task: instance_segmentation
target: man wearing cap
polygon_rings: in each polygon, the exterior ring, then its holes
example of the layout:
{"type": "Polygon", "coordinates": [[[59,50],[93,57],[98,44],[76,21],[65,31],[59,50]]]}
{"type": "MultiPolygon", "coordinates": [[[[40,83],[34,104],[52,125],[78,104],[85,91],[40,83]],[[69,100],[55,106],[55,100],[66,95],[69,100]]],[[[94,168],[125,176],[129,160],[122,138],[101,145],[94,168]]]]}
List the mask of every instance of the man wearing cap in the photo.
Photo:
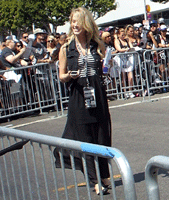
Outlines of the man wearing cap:
{"type": "Polygon", "coordinates": [[[1,60],[4,66],[7,68],[18,67],[17,62],[21,57],[25,51],[25,48],[22,48],[19,53],[15,55],[14,50],[15,50],[15,46],[17,41],[14,37],[10,36],[8,36],[6,42],[6,46],[2,51],[1,56],[1,60]]]}
{"type": "Polygon", "coordinates": [[[165,48],[169,47],[169,35],[166,35],[167,31],[167,29],[166,25],[161,25],[160,28],[160,40],[159,47],[164,48],[165,48]]]}
{"type": "Polygon", "coordinates": [[[158,33],[157,32],[157,22],[155,20],[151,20],[153,21],[150,21],[150,31],[148,35],[149,35],[148,41],[149,40],[151,40],[147,42],[152,43],[152,49],[157,48],[158,48],[158,43],[160,42],[158,33]]]}
{"type": "Polygon", "coordinates": [[[32,47],[32,51],[38,63],[45,62],[49,62],[47,51],[47,50],[43,44],[42,43],[44,40],[44,36],[45,38],[46,31],[43,30],[39,28],[38,28],[36,29],[35,29],[34,33],[36,37],[35,41],[33,43],[32,47]]]}

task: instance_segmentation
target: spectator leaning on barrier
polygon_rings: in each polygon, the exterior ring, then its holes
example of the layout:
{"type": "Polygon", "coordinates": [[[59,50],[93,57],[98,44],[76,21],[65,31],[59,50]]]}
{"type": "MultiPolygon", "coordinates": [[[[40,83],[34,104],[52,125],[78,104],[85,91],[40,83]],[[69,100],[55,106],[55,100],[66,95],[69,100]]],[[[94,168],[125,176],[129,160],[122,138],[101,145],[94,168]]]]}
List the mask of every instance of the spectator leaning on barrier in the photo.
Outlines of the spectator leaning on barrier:
{"type": "Polygon", "coordinates": [[[56,43],[58,43],[60,38],[60,33],[56,33],[54,36],[56,40],[56,43]]]}
{"type": "Polygon", "coordinates": [[[125,29],[126,39],[128,42],[129,44],[130,42],[132,48],[133,47],[139,46],[140,42],[140,39],[135,37],[134,34],[134,27],[131,25],[127,25],[125,29]]]}
{"type": "Polygon", "coordinates": [[[136,25],[133,26],[134,32],[134,38],[136,38],[139,42],[141,39],[141,35],[139,29],[140,28],[136,25]]]}
{"type": "MultiPolygon", "coordinates": [[[[159,31],[160,29],[160,33],[159,35],[160,39],[159,46],[161,48],[168,48],[169,46],[169,35],[166,35],[167,31],[167,26],[165,25],[161,25],[159,31]]],[[[167,57],[168,53],[168,50],[165,50],[163,53],[163,55],[166,57],[167,61],[166,59],[167,63],[167,66],[165,66],[165,64],[162,59],[162,62],[159,68],[160,70],[160,74],[162,79],[164,79],[165,75],[166,76],[165,72],[166,74],[166,70],[169,66],[168,55],[167,57]]],[[[168,69],[168,73],[169,75],[169,71],[168,69]]]]}
{"type": "Polygon", "coordinates": [[[44,30],[43,30],[39,28],[38,28],[36,29],[35,29],[34,33],[36,37],[34,42],[33,43],[32,47],[32,51],[37,61],[37,63],[40,63],[49,62],[49,58],[46,47],[41,43],[44,41],[44,30]]]}
{"type": "Polygon", "coordinates": [[[66,33],[62,33],[61,35],[60,33],[60,37],[58,43],[57,42],[56,48],[60,51],[61,46],[65,44],[67,41],[67,34],[66,33]]]}
{"type": "Polygon", "coordinates": [[[49,52],[49,56],[50,62],[54,62],[54,61],[58,60],[58,56],[60,48],[57,48],[57,43],[55,37],[52,35],[48,35],[47,40],[47,51],[49,52]]]}
{"type": "MultiPolygon", "coordinates": [[[[125,88],[126,85],[126,75],[128,79],[128,81],[129,86],[131,86],[133,86],[133,74],[132,72],[134,68],[133,61],[134,60],[133,55],[129,55],[125,54],[122,55],[116,56],[114,59],[119,67],[119,71],[120,69],[122,71],[121,76],[122,74],[122,83],[125,88]]],[[[132,47],[131,43],[126,40],[125,30],[122,28],[121,27],[118,31],[118,37],[119,38],[115,39],[115,47],[118,52],[122,53],[126,52],[132,47]]],[[[126,89],[124,89],[124,94],[125,98],[134,98],[135,96],[131,91],[127,92],[126,89]]],[[[130,88],[129,90],[133,90],[132,89],[131,87],[130,88]]]]}
{"type": "Polygon", "coordinates": [[[108,32],[103,32],[101,37],[105,45],[105,50],[107,47],[111,47],[111,34],[108,32]]]}
{"type": "Polygon", "coordinates": [[[151,20],[149,24],[150,24],[149,39],[150,41],[151,39],[150,43],[151,41],[153,45],[152,44],[152,49],[157,48],[158,48],[159,38],[158,32],[157,29],[157,22],[155,20],[151,20]]]}
{"type": "MultiPolygon", "coordinates": [[[[17,54],[22,50],[23,47],[24,49],[24,46],[22,42],[21,41],[17,41],[19,42],[16,42],[15,49],[14,51],[16,55],[17,54]]],[[[27,66],[28,64],[28,62],[23,59],[23,55],[21,55],[20,60],[19,58],[17,62],[16,62],[18,66],[27,66]]]]}
{"type": "Polygon", "coordinates": [[[164,18],[160,18],[158,19],[158,23],[157,30],[158,28],[158,33],[160,33],[160,27],[161,25],[165,25],[165,23],[164,18]]]}
{"type": "Polygon", "coordinates": [[[160,33],[159,37],[160,35],[160,40],[159,47],[164,48],[169,47],[169,35],[165,34],[167,33],[167,26],[165,25],[161,25],[160,28],[160,33]]]}
{"type": "Polygon", "coordinates": [[[2,62],[5,67],[10,68],[14,67],[18,67],[17,62],[21,57],[25,51],[25,48],[22,48],[19,53],[15,54],[14,49],[15,51],[16,43],[17,42],[19,41],[15,39],[16,38],[12,36],[8,36],[6,42],[6,47],[2,50],[1,59],[2,62]]]}
{"type": "Polygon", "coordinates": [[[3,41],[0,45],[0,55],[1,57],[2,50],[6,47],[6,43],[4,42],[3,41]]]}

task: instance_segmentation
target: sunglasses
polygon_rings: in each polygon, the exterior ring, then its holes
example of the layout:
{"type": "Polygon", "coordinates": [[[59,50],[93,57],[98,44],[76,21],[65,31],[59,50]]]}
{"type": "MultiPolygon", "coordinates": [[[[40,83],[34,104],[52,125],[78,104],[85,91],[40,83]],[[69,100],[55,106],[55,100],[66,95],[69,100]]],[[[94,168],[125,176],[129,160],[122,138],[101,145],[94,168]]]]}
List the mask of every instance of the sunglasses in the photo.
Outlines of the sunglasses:
{"type": "Polygon", "coordinates": [[[25,39],[29,37],[27,36],[22,37],[25,39]]]}
{"type": "Polygon", "coordinates": [[[50,40],[46,42],[51,43],[55,40],[50,40]]]}
{"type": "Polygon", "coordinates": [[[17,45],[17,47],[21,47],[21,45],[17,45]]]}

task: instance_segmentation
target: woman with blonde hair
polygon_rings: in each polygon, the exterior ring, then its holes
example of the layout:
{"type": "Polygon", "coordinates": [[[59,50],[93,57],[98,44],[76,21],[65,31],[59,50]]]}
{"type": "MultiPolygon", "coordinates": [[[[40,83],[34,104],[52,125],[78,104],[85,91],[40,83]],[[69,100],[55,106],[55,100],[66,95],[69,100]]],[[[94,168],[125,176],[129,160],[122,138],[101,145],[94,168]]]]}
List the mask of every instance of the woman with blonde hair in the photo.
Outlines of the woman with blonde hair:
{"type": "MultiPolygon", "coordinates": [[[[60,80],[64,83],[68,82],[69,88],[69,101],[67,122],[62,137],[64,138],[102,145],[111,146],[111,123],[105,88],[103,84],[102,73],[102,58],[104,58],[105,49],[104,44],[100,38],[98,28],[90,12],[83,7],[78,7],[80,8],[73,9],[70,16],[70,31],[68,35],[68,43],[62,46],[59,55],[59,66],[60,80]],[[86,94],[90,92],[90,97],[86,94]]],[[[93,156],[86,155],[86,158],[89,180],[95,184],[95,189],[97,194],[100,193],[96,174],[94,160],[93,156]]],[[[99,158],[100,174],[103,184],[107,185],[111,182],[107,178],[109,177],[109,173],[107,159],[103,158],[99,158]]],[[[83,173],[83,168],[81,159],[81,155],[77,154],[75,156],[76,164],[76,168],[81,170],[83,173]]],[[[70,168],[70,157],[68,152],[64,152],[65,167],[70,168]]],[[[56,167],[60,167],[60,163],[58,163],[58,152],[55,148],[54,153],[56,160],[56,167]]],[[[107,193],[107,187],[102,186],[102,192],[107,193]]]]}
{"type": "Polygon", "coordinates": [[[131,49],[133,47],[139,46],[140,42],[140,39],[135,37],[134,32],[134,27],[133,26],[129,24],[130,25],[127,25],[125,29],[126,39],[130,45],[131,49]]]}
{"type": "Polygon", "coordinates": [[[58,60],[58,56],[60,48],[59,50],[56,45],[57,45],[57,43],[56,38],[52,35],[48,35],[47,38],[47,51],[49,52],[49,56],[50,62],[54,62],[54,61],[58,60]]]}
{"type": "MultiPolygon", "coordinates": [[[[133,55],[122,54],[118,56],[117,55],[115,59],[114,57],[115,62],[119,67],[122,73],[122,82],[124,89],[124,97],[127,98],[133,98],[136,96],[132,93],[133,79],[133,68],[134,70],[133,61],[133,55]],[[127,83],[128,82],[128,86],[129,90],[128,92],[126,91],[127,83]],[[128,78],[128,81],[127,80],[128,78]]],[[[132,47],[130,42],[126,40],[126,36],[125,31],[123,28],[120,28],[117,33],[119,38],[115,39],[115,47],[118,52],[121,53],[127,52],[132,47]]]]}

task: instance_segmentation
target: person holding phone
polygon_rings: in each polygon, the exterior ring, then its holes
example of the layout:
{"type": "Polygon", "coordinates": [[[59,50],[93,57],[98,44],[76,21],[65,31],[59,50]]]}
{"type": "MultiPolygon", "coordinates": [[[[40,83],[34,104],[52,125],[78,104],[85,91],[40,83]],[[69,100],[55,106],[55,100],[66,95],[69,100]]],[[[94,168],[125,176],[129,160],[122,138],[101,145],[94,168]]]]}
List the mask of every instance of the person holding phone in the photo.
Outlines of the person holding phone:
{"type": "MultiPolygon", "coordinates": [[[[69,83],[69,95],[68,116],[66,125],[63,134],[63,138],[71,139],[80,141],[108,146],[111,146],[111,121],[108,107],[108,103],[102,76],[102,60],[104,57],[105,49],[103,41],[100,38],[98,28],[90,12],[83,7],[81,7],[72,10],[70,17],[70,30],[68,38],[68,42],[61,47],[59,57],[59,68],[60,80],[64,83],[69,83]]],[[[102,188],[103,193],[106,193],[108,189],[107,185],[110,185],[108,165],[107,159],[103,158],[99,158],[100,175],[103,183],[102,188]]],[[[93,156],[86,156],[88,173],[90,181],[95,184],[95,190],[98,195],[100,193],[98,184],[93,156]]],[[[80,169],[83,173],[83,168],[80,154],[75,153],[76,169],[80,169]]],[[[68,152],[64,151],[64,157],[65,167],[71,168],[70,157],[68,152]]],[[[54,151],[54,155],[56,158],[56,167],[60,167],[57,147],[54,151]]]]}

